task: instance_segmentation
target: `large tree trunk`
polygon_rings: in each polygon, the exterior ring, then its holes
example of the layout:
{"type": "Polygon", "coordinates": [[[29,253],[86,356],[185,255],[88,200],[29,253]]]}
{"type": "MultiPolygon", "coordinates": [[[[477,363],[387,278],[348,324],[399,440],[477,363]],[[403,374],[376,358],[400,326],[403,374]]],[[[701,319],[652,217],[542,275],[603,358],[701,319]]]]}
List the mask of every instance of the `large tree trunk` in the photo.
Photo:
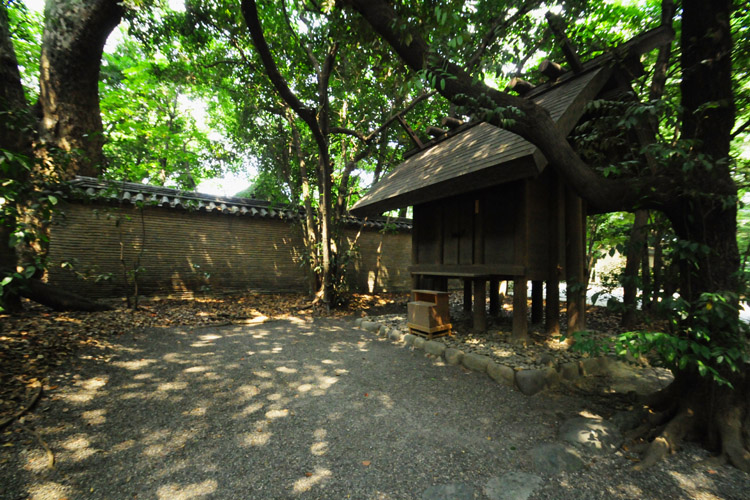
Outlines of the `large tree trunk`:
{"type": "Polygon", "coordinates": [[[47,147],[51,157],[60,161],[67,155],[63,176],[68,177],[76,174],[94,176],[100,174],[104,158],[102,152],[104,140],[99,104],[98,86],[101,57],[107,38],[120,21],[123,13],[122,1],[114,0],[47,0],[45,11],[45,24],[41,56],[40,99],[43,115],[40,127],[40,138],[47,147]]]}
{"type": "MultiPolygon", "coordinates": [[[[1,175],[5,181],[10,181],[10,185],[5,183],[3,195],[8,201],[0,206],[0,280],[15,273],[17,264],[17,256],[14,246],[9,245],[10,238],[16,227],[18,208],[22,200],[22,193],[28,177],[27,172],[19,160],[31,161],[33,125],[21,82],[16,55],[10,36],[9,21],[5,5],[0,3],[0,116],[0,149],[9,151],[15,155],[15,159],[4,158],[1,175]]],[[[19,297],[15,290],[15,285],[0,291],[0,308],[11,311],[20,310],[21,305],[19,297]]]]}
{"type": "MultiPolygon", "coordinates": [[[[680,261],[680,295],[692,304],[693,310],[683,326],[683,335],[710,348],[743,347],[737,326],[738,317],[711,319],[712,303],[696,303],[703,293],[736,293],[738,289],[739,254],[736,239],[736,186],[731,176],[728,158],[731,131],[734,121],[734,110],[731,77],[731,42],[730,21],[731,1],[684,0],[683,5],[682,44],[682,69],[683,139],[695,141],[691,161],[701,155],[709,161],[710,168],[699,162],[687,173],[689,185],[699,187],[700,193],[685,195],[666,212],[677,234],[691,253],[680,261]],[[711,340],[699,338],[695,333],[704,328],[711,340]],[[707,323],[699,320],[708,317],[707,323]]],[[[698,375],[696,366],[690,364],[684,369],[675,371],[675,382],[665,391],[666,397],[658,402],[675,413],[664,431],[651,445],[641,466],[646,467],[676,448],[682,438],[689,434],[701,436],[725,458],[742,470],[750,473],[750,427],[746,365],[739,358],[737,371],[732,372],[721,364],[714,365],[720,375],[732,384],[732,388],[718,384],[710,377],[698,375]]]]}

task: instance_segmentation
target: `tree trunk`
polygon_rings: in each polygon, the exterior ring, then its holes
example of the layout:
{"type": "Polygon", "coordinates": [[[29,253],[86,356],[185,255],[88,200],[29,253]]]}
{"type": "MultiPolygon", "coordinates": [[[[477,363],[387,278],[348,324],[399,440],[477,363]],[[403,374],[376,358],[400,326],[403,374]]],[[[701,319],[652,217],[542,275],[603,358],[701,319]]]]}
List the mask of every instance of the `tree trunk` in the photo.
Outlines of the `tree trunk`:
{"type": "Polygon", "coordinates": [[[635,325],[637,313],[638,272],[642,257],[642,250],[646,240],[646,225],[648,221],[648,210],[637,210],[627,246],[626,264],[623,279],[623,285],[624,291],[623,302],[625,309],[621,319],[621,325],[625,328],[630,329],[635,325]]]}
{"type": "MultiPolygon", "coordinates": [[[[12,183],[4,185],[2,194],[8,201],[0,206],[0,280],[13,274],[16,270],[18,259],[14,246],[9,245],[10,239],[16,228],[18,211],[23,198],[22,194],[27,182],[27,171],[19,161],[24,158],[30,162],[32,155],[31,141],[33,125],[21,82],[16,55],[10,36],[9,21],[5,4],[0,4],[0,114],[4,116],[0,121],[0,149],[9,151],[17,157],[13,161],[5,157],[3,165],[3,178],[12,183]]],[[[0,307],[8,311],[17,311],[21,309],[20,299],[16,291],[16,287],[12,285],[0,288],[0,307]]]]}
{"type": "Polygon", "coordinates": [[[50,157],[64,163],[63,177],[68,178],[76,174],[94,176],[100,173],[104,160],[102,149],[104,139],[99,104],[98,86],[101,57],[107,38],[120,21],[123,13],[122,3],[117,0],[47,0],[45,11],[45,26],[42,43],[40,87],[40,100],[43,116],[39,131],[41,140],[46,146],[50,157]]]}
{"type": "MultiPolygon", "coordinates": [[[[710,315],[712,302],[696,303],[703,293],[736,293],[738,289],[736,273],[739,267],[739,255],[736,239],[736,187],[732,179],[728,162],[730,137],[734,119],[731,73],[731,56],[732,46],[730,24],[731,0],[704,2],[700,0],[685,0],[683,4],[682,39],[682,69],[683,139],[695,141],[692,155],[703,155],[711,164],[710,169],[699,163],[687,173],[690,185],[700,189],[700,193],[682,196],[666,213],[682,243],[683,257],[680,262],[680,295],[691,303],[692,310],[682,329],[682,335],[711,349],[744,347],[738,328],[737,309],[733,318],[710,315]],[[710,341],[695,335],[702,330],[710,337],[710,341]]],[[[711,357],[709,361],[732,386],[719,385],[709,376],[699,376],[695,364],[675,371],[675,381],[664,393],[670,396],[666,401],[674,410],[674,416],[660,437],[652,443],[641,466],[645,468],[675,449],[683,437],[690,434],[701,436],[735,466],[750,473],[750,419],[746,418],[749,409],[747,365],[739,358],[737,371],[731,371],[711,357]]],[[[736,296],[728,295],[730,303],[736,296]]]]}
{"type": "Polygon", "coordinates": [[[68,290],[64,290],[54,287],[35,279],[25,281],[25,286],[20,289],[20,295],[58,311],[85,311],[89,312],[111,310],[109,306],[87,299],[68,290]]]}

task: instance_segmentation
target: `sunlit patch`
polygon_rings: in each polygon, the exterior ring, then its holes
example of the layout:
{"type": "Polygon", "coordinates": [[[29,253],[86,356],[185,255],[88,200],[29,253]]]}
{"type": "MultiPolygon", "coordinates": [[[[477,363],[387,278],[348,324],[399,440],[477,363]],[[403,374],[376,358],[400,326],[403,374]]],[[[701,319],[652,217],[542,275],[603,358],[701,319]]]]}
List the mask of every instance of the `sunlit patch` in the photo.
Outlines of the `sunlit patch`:
{"type": "Polygon", "coordinates": [[[33,449],[28,451],[25,455],[26,462],[23,466],[24,470],[34,473],[41,473],[49,469],[49,460],[47,455],[43,449],[33,449]]]}
{"type": "Polygon", "coordinates": [[[237,414],[236,413],[235,418],[240,418],[245,417],[254,413],[261,410],[264,406],[264,404],[260,402],[257,402],[246,407],[237,414]]]}
{"type": "Polygon", "coordinates": [[[377,396],[377,398],[385,408],[390,409],[394,407],[393,401],[389,395],[385,394],[381,394],[377,396]]]}
{"type": "Polygon", "coordinates": [[[328,443],[324,441],[320,442],[313,443],[313,444],[310,449],[312,455],[321,456],[325,454],[328,450],[328,443]]]}
{"type": "Polygon", "coordinates": [[[300,325],[306,324],[309,320],[308,320],[294,316],[290,316],[288,319],[289,322],[293,324],[300,325]]]}
{"type": "Polygon", "coordinates": [[[154,359],[141,359],[142,360],[112,362],[112,364],[117,367],[126,369],[131,370],[139,370],[147,367],[152,364],[158,361],[154,359]]]}
{"type": "Polygon", "coordinates": [[[133,379],[136,380],[143,380],[148,379],[153,377],[153,374],[151,373],[141,373],[133,376],[133,379]]]}
{"type": "Polygon", "coordinates": [[[234,370],[240,368],[240,365],[237,363],[230,363],[223,365],[223,367],[226,370],[234,370]]]}
{"type": "Polygon", "coordinates": [[[311,475],[298,479],[294,484],[293,489],[294,493],[302,493],[308,491],[317,484],[332,476],[331,470],[321,468],[317,468],[311,475]]]}
{"type": "Polygon", "coordinates": [[[304,393],[308,392],[313,389],[314,386],[312,384],[304,383],[306,384],[301,384],[297,389],[298,392],[304,393]]]}
{"type": "MultiPolygon", "coordinates": [[[[675,471],[671,471],[670,474],[676,481],[680,488],[687,493],[687,498],[691,498],[699,500],[719,500],[719,497],[708,491],[706,491],[706,485],[700,485],[700,475],[684,474],[675,471]]],[[[643,498],[642,494],[639,498],[643,498]]]]}
{"type": "Polygon", "coordinates": [[[102,424],[106,422],[106,417],[105,417],[107,410],[105,409],[94,410],[86,411],[81,414],[81,417],[86,420],[89,425],[98,425],[102,424]]]}
{"type": "Polygon", "coordinates": [[[600,415],[592,413],[587,410],[583,410],[578,414],[581,416],[587,418],[593,419],[597,419],[601,420],[602,418],[600,415]]]}
{"type": "Polygon", "coordinates": [[[78,383],[81,387],[87,390],[95,390],[100,388],[107,384],[108,378],[106,377],[95,377],[78,383]]]}
{"type": "Polygon", "coordinates": [[[298,370],[293,368],[283,367],[279,367],[275,369],[277,370],[276,371],[283,373],[290,374],[297,373],[298,370]]]}
{"type": "Polygon", "coordinates": [[[321,441],[325,439],[327,435],[327,430],[322,428],[317,428],[313,433],[314,438],[319,441],[321,441]]]}
{"type": "Polygon", "coordinates": [[[183,390],[188,387],[188,382],[175,382],[171,382],[165,383],[160,384],[157,388],[158,391],[183,390]]]}
{"type": "Polygon", "coordinates": [[[279,393],[272,393],[274,394],[269,394],[266,398],[267,400],[272,401],[280,401],[283,397],[283,395],[279,393]]]}
{"type": "Polygon", "coordinates": [[[235,390],[242,395],[243,399],[249,399],[259,394],[261,390],[257,386],[253,385],[242,385],[235,390]]]}
{"type": "Polygon", "coordinates": [[[62,447],[70,453],[66,453],[68,459],[74,461],[82,461],[99,451],[91,447],[91,444],[87,437],[87,436],[79,434],[71,437],[68,439],[62,442],[62,447]]]}
{"type": "Polygon", "coordinates": [[[184,486],[179,485],[174,483],[162,486],[157,491],[158,499],[181,500],[188,500],[215,493],[218,487],[217,480],[207,480],[200,483],[195,483],[184,486]]]}
{"type": "Polygon", "coordinates": [[[325,376],[323,377],[319,377],[318,380],[318,387],[322,389],[327,389],[340,380],[336,377],[325,376]]]}
{"type": "Polygon", "coordinates": [[[214,334],[207,334],[197,337],[201,340],[205,341],[209,341],[216,340],[222,338],[220,335],[214,334]]]}
{"type": "Polygon", "coordinates": [[[204,372],[210,370],[210,367],[203,365],[198,365],[200,366],[195,366],[184,369],[183,372],[188,373],[197,373],[204,372]]]}
{"type": "Polygon", "coordinates": [[[68,497],[72,497],[72,491],[70,487],[54,482],[50,481],[40,484],[33,484],[29,486],[29,500],[46,500],[55,499],[53,500],[62,499],[68,497]]]}
{"type": "Polygon", "coordinates": [[[326,365],[336,364],[336,362],[332,360],[328,359],[325,359],[320,362],[323,364],[328,364],[326,365]]]}
{"type": "Polygon", "coordinates": [[[255,371],[251,372],[256,376],[262,378],[272,378],[273,376],[274,375],[270,372],[266,371],[255,371]]]}
{"type": "Polygon", "coordinates": [[[272,433],[261,429],[256,430],[258,431],[247,433],[243,439],[243,444],[247,446],[257,447],[260,446],[265,446],[270,440],[272,436],[272,433]]]}
{"type": "Polygon", "coordinates": [[[274,419],[279,418],[286,417],[290,414],[288,409],[277,409],[275,410],[269,410],[265,415],[267,419],[274,419]]]}
{"type": "Polygon", "coordinates": [[[135,383],[127,384],[120,386],[121,391],[122,390],[130,390],[137,389],[141,388],[145,386],[145,384],[141,382],[138,383],[135,383]]]}
{"type": "Polygon", "coordinates": [[[207,413],[207,408],[205,407],[197,407],[190,410],[183,412],[183,415],[190,416],[203,416],[207,413]]]}
{"type": "Polygon", "coordinates": [[[131,439],[124,441],[115,445],[111,448],[111,451],[118,452],[126,451],[136,445],[136,441],[134,440],[131,439]]]}
{"type": "Polygon", "coordinates": [[[147,456],[152,457],[161,457],[166,455],[165,445],[161,444],[154,444],[148,446],[144,449],[142,453],[147,456]]]}

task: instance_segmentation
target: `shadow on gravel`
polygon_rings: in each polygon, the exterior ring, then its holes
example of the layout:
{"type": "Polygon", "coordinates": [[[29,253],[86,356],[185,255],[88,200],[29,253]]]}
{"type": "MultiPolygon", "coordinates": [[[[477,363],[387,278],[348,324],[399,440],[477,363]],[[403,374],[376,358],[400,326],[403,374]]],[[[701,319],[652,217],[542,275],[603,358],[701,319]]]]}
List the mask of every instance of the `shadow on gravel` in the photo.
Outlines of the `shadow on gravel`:
{"type": "MultiPolygon", "coordinates": [[[[292,319],[253,325],[192,329],[152,329],[122,343],[108,364],[83,362],[72,383],[63,381],[30,421],[54,451],[58,466],[48,470],[44,453],[32,444],[16,455],[16,473],[0,472],[5,491],[0,498],[64,499],[185,499],[368,498],[388,499],[419,498],[448,491],[464,491],[462,498],[504,498],[497,477],[516,469],[536,473],[551,491],[563,491],[541,471],[534,471],[529,451],[533,446],[555,440],[560,421],[586,410],[586,402],[551,392],[528,398],[481,375],[446,366],[417,352],[391,344],[352,328],[346,321],[292,319]]],[[[595,498],[631,498],[634,491],[654,487],[653,480],[623,468],[614,478],[608,470],[595,498]]],[[[657,477],[659,498],[690,498],[690,494],[675,477],[663,473],[657,477]]],[[[566,480],[571,489],[556,498],[585,498],[566,480]]]]}

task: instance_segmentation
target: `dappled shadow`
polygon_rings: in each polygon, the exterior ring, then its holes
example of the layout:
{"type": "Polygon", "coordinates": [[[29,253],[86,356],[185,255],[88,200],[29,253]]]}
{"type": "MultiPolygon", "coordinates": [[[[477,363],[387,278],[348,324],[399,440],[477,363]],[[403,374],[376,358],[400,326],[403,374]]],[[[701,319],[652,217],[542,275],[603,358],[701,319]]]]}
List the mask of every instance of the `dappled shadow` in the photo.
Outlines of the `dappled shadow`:
{"type": "MultiPolygon", "coordinates": [[[[431,485],[462,481],[479,486],[505,471],[530,468],[529,449],[536,443],[554,441],[560,419],[580,411],[585,402],[557,394],[544,394],[530,398],[498,385],[483,375],[444,365],[439,361],[351,328],[346,321],[329,319],[309,320],[293,318],[254,325],[194,328],[150,329],[143,334],[125,337],[108,363],[84,362],[70,383],[62,383],[30,421],[55,452],[57,469],[48,470],[43,450],[31,445],[17,454],[18,472],[12,482],[0,471],[0,483],[9,484],[8,498],[56,499],[65,498],[126,498],[183,499],[222,498],[418,498],[431,485]]],[[[664,498],[690,498],[676,476],[659,475],[664,498]]],[[[613,498],[629,498],[619,479],[611,479],[613,498]]]]}

